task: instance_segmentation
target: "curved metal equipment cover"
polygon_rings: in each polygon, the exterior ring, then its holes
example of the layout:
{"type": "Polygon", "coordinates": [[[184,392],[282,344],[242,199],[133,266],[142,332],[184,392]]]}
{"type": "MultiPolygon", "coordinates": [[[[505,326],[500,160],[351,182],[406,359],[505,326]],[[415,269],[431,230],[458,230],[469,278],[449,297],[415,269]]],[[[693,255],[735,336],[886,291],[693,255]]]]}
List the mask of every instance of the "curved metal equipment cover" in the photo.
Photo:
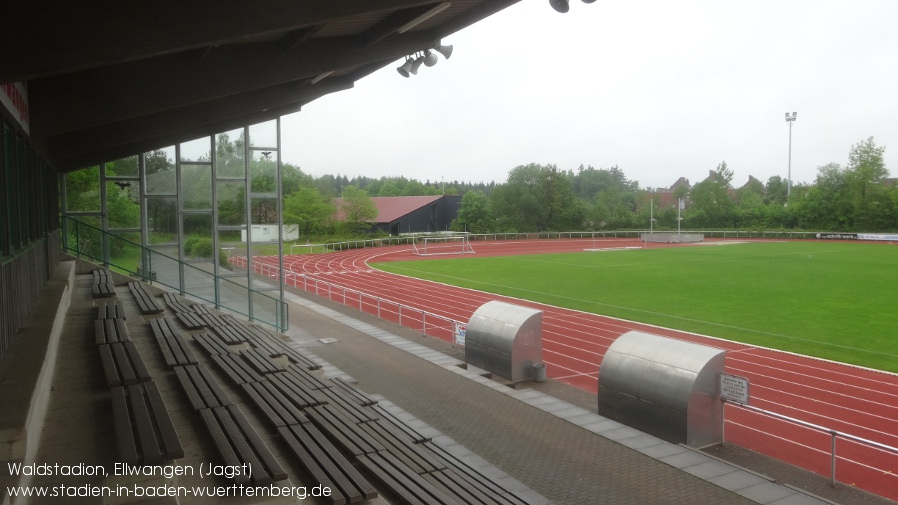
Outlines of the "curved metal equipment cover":
{"type": "Polygon", "coordinates": [[[607,350],[600,366],[598,400],[598,414],[646,432],[673,443],[685,443],[691,447],[704,447],[722,442],[721,424],[722,408],[718,391],[719,375],[724,369],[725,350],[635,331],[631,331],[618,338],[607,350]]]}
{"type": "Polygon", "coordinates": [[[465,340],[465,359],[467,363],[512,381],[517,381],[531,378],[533,373],[533,364],[541,362],[542,342],[541,311],[498,301],[489,301],[476,310],[467,324],[465,340]]]}

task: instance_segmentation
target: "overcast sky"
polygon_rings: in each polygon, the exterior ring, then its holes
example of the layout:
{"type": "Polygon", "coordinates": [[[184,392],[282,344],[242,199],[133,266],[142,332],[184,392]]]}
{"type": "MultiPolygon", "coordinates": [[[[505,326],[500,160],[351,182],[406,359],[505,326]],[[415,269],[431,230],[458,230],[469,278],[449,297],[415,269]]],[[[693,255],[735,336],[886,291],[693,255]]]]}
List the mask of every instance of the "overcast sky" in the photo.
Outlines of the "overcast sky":
{"type": "Polygon", "coordinates": [[[724,160],[734,172],[734,186],[742,186],[751,174],[764,182],[773,175],[787,176],[789,131],[783,112],[799,112],[792,131],[792,178],[795,183],[814,181],[818,167],[834,161],[845,166],[851,146],[871,136],[885,151],[886,166],[896,176],[898,167],[898,0],[599,0],[592,4],[572,0],[568,14],[554,12],[547,0],[524,0],[442,41],[455,47],[451,57],[406,79],[395,71],[401,60],[357,82],[355,88],[318,99],[282,121],[283,159],[312,175],[399,176],[435,181],[504,182],[510,169],[527,163],[554,164],[565,171],[583,165],[602,169],[616,165],[643,187],[668,187],[681,175],[697,183],[724,160]]]}

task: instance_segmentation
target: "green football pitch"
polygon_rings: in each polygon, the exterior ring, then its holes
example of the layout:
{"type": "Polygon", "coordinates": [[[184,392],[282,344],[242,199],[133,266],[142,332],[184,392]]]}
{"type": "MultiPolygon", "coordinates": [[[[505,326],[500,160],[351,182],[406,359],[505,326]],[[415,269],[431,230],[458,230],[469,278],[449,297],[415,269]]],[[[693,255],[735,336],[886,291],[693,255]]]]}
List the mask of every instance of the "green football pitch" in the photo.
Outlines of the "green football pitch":
{"type": "Polygon", "coordinates": [[[382,270],[583,311],[637,321],[894,372],[898,369],[898,247],[882,243],[757,242],[724,245],[517,256],[484,257],[381,263],[372,265],[382,270]]]}

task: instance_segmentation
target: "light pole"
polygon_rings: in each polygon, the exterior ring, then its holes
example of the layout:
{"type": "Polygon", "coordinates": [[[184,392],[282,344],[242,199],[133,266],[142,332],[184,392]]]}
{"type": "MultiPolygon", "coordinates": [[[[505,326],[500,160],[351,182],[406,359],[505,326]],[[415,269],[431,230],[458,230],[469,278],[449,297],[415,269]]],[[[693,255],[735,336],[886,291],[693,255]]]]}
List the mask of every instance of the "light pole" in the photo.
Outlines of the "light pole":
{"type": "Polygon", "coordinates": [[[790,195],[791,191],[791,154],[792,132],[792,126],[796,120],[797,116],[797,112],[791,112],[793,113],[785,112],[785,120],[789,125],[789,153],[788,164],[787,187],[787,200],[790,195]]]}

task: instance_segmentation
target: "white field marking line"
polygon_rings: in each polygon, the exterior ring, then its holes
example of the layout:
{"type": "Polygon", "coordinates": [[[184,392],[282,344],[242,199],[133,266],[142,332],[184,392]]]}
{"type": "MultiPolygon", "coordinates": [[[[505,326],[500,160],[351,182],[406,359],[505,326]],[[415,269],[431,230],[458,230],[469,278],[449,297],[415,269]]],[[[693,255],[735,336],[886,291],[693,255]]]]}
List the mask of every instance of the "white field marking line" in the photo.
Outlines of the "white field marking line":
{"type": "Polygon", "coordinates": [[[561,380],[577,378],[582,377],[586,377],[598,379],[598,374],[594,372],[592,373],[580,373],[569,375],[552,377],[553,380],[561,380]],[[595,375],[595,377],[592,376],[595,375]]]}
{"type": "Polygon", "coordinates": [[[597,252],[614,251],[635,250],[642,249],[642,247],[636,246],[624,246],[620,247],[603,248],[593,249],[583,249],[583,251],[588,252],[597,252]]]}
{"type": "MultiPolygon", "coordinates": [[[[762,395],[753,395],[752,399],[781,407],[787,410],[791,410],[808,415],[810,415],[851,426],[864,430],[880,434],[893,439],[898,439],[898,435],[890,432],[883,431],[821,413],[800,408],[790,404],[785,404],[766,398],[762,395]]],[[[880,419],[894,424],[894,418],[871,414],[867,412],[857,410],[834,404],[828,402],[816,401],[810,398],[795,394],[771,389],[759,385],[752,389],[770,389],[778,392],[784,395],[796,397],[811,401],[815,405],[825,406],[847,412],[864,414],[865,417],[870,418],[880,419]]],[[[790,416],[798,418],[795,414],[790,416]]]]}
{"type": "MultiPolygon", "coordinates": [[[[817,412],[809,411],[805,409],[796,407],[797,406],[782,403],[761,397],[756,399],[763,403],[781,408],[787,412],[791,410],[802,414],[809,415],[865,430],[883,435],[890,438],[896,438],[898,435],[888,432],[884,432],[867,426],[863,426],[843,419],[836,418],[817,412]]],[[[789,416],[798,418],[796,413],[789,416]]],[[[783,415],[783,410],[777,412],[783,415]]],[[[767,410],[775,410],[772,408],[767,408],[767,410]]],[[[883,417],[881,416],[871,416],[874,417],[883,417]]],[[[843,409],[851,411],[851,409],[843,409]]],[[[887,418],[887,420],[892,420],[887,418]]]]}
{"type": "MultiPolygon", "coordinates": [[[[814,447],[764,431],[730,420],[725,422],[727,422],[733,425],[780,440],[789,444],[798,446],[815,451],[827,456],[828,459],[831,454],[829,449],[825,450],[814,447]]],[[[893,477],[898,477],[895,473],[884,468],[880,468],[852,459],[837,454],[837,459],[848,463],[852,463],[882,473],[887,474],[893,477]]],[[[882,449],[875,446],[871,446],[848,439],[843,439],[842,442],[853,442],[861,447],[877,451],[890,456],[894,456],[893,452],[882,449]]],[[[824,435],[828,435],[825,432],[783,420],[779,420],[790,425],[809,430],[814,433],[824,435]]],[[[829,439],[822,443],[829,444],[829,439]]],[[[763,417],[767,417],[762,414],[758,414],[763,417]]]]}
{"type": "MultiPolygon", "coordinates": [[[[795,397],[807,400],[810,404],[827,406],[834,410],[839,410],[858,413],[868,417],[877,418],[884,420],[890,423],[896,423],[895,417],[875,414],[865,410],[859,410],[855,408],[851,408],[845,405],[832,403],[796,393],[787,391],[779,390],[769,386],[753,384],[753,388],[771,391],[782,395],[795,397]]],[[[894,406],[880,402],[871,402],[858,398],[854,398],[866,403],[880,406],[884,406],[888,409],[894,409],[894,406]]],[[[773,403],[777,403],[765,397],[763,395],[755,395],[759,400],[773,403]]],[[[831,393],[833,392],[811,387],[825,393],[831,393]]],[[[845,396],[847,395],[836,394],[836,396],[845,396]]]]}
{"type": "MultiPolygon", "coordinates": [[[[765,368],[792,374],[799,375],[806,379],[809,374],[798,371],[793,368],[780,368],[746,360],[741,360],[734,357],[730,366],[734,371],[767,377],[780,382],[784,380],[797,385],[803,385],[805,384],[793,380],[783,379],[779,379],[759,373],[755,370],[749,370],[738,364],[747,364],[754,367],[761,368],[765,368]]],[[[842,382],[820,376],[810,376],[814,381],[825,382],[850,388],[898,398],[898,394],[879,389],[862,386],[852,383],[842,382]]],[[[894,387],[894,384],[871,380],[874,384],[880,384],[894,387]]],[[[838,375],[848,375],[856,379],[860,377],[852,376],[838,372],[832,372],[838,375]]],[[[842,393],[838,394],[863,400],[863,398],[852,396],[842,393]]],[[[826,369],[814,368],[816,370],[821,370],[826,371],[826,369]]]]}
{"type": "MultiPolygon", "coordinates": [[[[855,351],[864,353],[888,356],[898,358],[898,355],[825,342],[799,337],[729,325],[657,312],[582,299],[532,290],[492,283],[485,282],[455,276],[437,275],[440,277],[500,288],[545,296],[551,298],[561,299],[641,313],[689,322],[702,324],[763,335],[789,339],[798,341],[814,343],[819,345],[855,351]]],[[[411,272],[426,273],[419,270],[408,268],[402,268],[411,272]]]]}
{"type": "Polygon", "coordinates": [[[597,356],[601,356],[605,353],[598,351],[586,349],[583,345],[602,345],[602,344],[580,338],[573,338],[565,334],[554,332],[548,332],[543,329],[543,342],[549,342],[556,345],[571,348],[583,353],[596,355],[597,356]],[[574,343],[568,343],[572,341],[574,343]]]}
{"type": "Polygon", "coordinates": [[[687,245],[698,246],[707,246],[728,245],[741,244],[745,244],[752,243],[749,241],[727,241],[723,240],[721,241],[711,241],[695,243],[687,243],[687,245]]]}
{"type": "MultiPolygon", "coordinates": [[[[788,365],[797,365],[797,367],[790,367],[789,369],[779,368],[779,370],[789,370],[796,374],[795,368],[808,369],[815,371],[821,371],[831,375],[846,376],[855,379],[861,378],[866,382],[871,382],[875,384],[888,386],[891,388],[898,387],[898,383],[875,379],[871,377],[859,377],[858,375],[807,364],[791,362],[786,360],[779,359],[774,356],[764,356],[756,354],[748,354],[751,356],[775,362],[784,363],[788,365]]],[[[865,369],[874,372],[878,375],[895,378],[895,374],[878,370],[865,369]]],[[[830,361],[814,357],[808,356],[809,361],[814,362],[821,361],[831,363],[830,361]]],[[[773,368],[771,365],[757,363],[761,366],[773,368]]],[[[752,348],[756,349],[769,351],[771,350],[763,348],[752,348]]],[[[735,361],[740,361],[739,358],[734,358],[735,361]]],[[[828,380],[839,383],[830,379],[823,379],[828,380]]],[[[749,362],[746,359],[741,361],[749,362]]],[[[778,353],[783,351],[774,351],[778,353]]],[[[813,376],[815,379],[819,376],[813,376]]],[[[809,375],[805,373],[802,375],[809,375]]]]}
{"type": "Polygon", "coordinates": [[[583,347],[577,347],[574,345],[566,342],[574,342],[579,345],[586,344],[592,346],[601,346],[601,343],[596,342],[583,339],[584,338],[572,338],[569,334],[561,332],[548,330],[544,328],[542,332],[542,338],[543,342],[549,341],[562,346],[575,348],[583,352],[591,354],[600,354],[600,352],[596,350],[590,350],[583,347]]]}
{"type": "MultiPolygon", "coordinates": [[[[755,428],[733,421],[725,421],[731,424],[768,437],[779,440],[789,445],[798,446],[829,457],[830,452],[792,440],[755,428]]],[[[801,425],[797,425],[793,423],[787,423],[793,426],[802,427],[801,425]]],[[[870,467],[871,468],[881,471],[881,469],[870,467]]],[[[726,433],[731,433],[728,429],[726,433]]],[[[843,458],[838,458],[848,461],[843,458]]],[[[868,466],[862,464],[859,465],[868,466]]]]}
{"type": "MultiPolygon", "coordinates": [[[[642,266],[643,263],[630,262],[599,265],[591,265],[571,262],[551,261],[536,259],[531,255],[524,256],[508,256],[509,260],[521,262],[536,263],[554,264],[586,269],[603,269],[636,266],[642,266]]],[[[671,259],[663,261],[653,261],[651,265],[683,263],[694,263],[699,262],[706,263],[710,262],[721,263],[729,263],[730,261],[726,258],[718,258],[714,257],[708,258],[683,257],[678,259],[671,259]]],[[[794,252],[796,253],[782,253],[758,255],[758,257],[769,258],[796,256],[806,256],[809,260],[812,256],[805,253],[794,252]]],[[[818,254],[828,253],[850,252],[848,249],[837,249],[839,250],[823,251],[818,254]]],[[[623,250],[627,248],[610,248],[605,250],[623,250]]],[[[637,246],[635,249],[642,249],[637,246]]],[[[566,254],[562,252],[558,254],[566,254]]]]}
{"type": "Polygon", "coordinates": [[[580,362],[586,364],[590,366],[597,366],[594,362],[583,359],[579,357],[569,355],[556,351],[549,349],[543,348],[542,351],[545,354],[551,354],[563,357],[576,362],[580,362]]]}
{"type": "Polygon", "coordinates": [[[610,319],[608,323],[599,321],[595,321],[596,317],[604,317],[596,314],[581,312],[572,312],[562,313],[560,307],[559,310],[548,314],[544,314],[544,327],[556,327],[565,332],[574,332],[581,334],[597,337],[602,340],[614,340],[620,335],[622,330],[627,331],[631,329],[631,326],[626,326],[619,324],[612,324],[617,322],[610,319]]]}
{"type": "MultiPolygon", "coordinates": [[[[860,410],[843,405],[833,403],[786,391],[782,391],[771,387],[757,384],[753,384],[753,389],[764,389],[778,393],[785,396],[792,396],[806,400],[813,405],[823,405],[834,409],[861,414],[865,416],[883,420],[893,424],[895,423],[895,418],[871,413],[865,410],[860,410]]],[[[865,401],[865,403],[870,403],[880,406],[884,406],[888,409],[892,409],[896,407],[885,403],[865,401]]],[[[754,395],[759,400],[772,403],[777,403],[765,397],[762,395],[754,395]]],[[[835,419],[823,414],[816,414],[830,419],[835,419]]],[[[860,397],[854,399],[862,400],[860,397]]],[[[793,406],[796,410],[800,410],[793,406]]]]}
{"type": "Polygon", "coordinates": [[[544,331],[543,335],[544,351],[547,343],[552,347],[563,349],[568,349],[576,354],[571,357],[575,357],[578,355],[585,358],[598,359],[604,355],[604,349],[593,350],[583,347],[583,340],[575,340],[572,344],[569,340],[560,339],[556,334],[548,335],[548,337],[544,331]]]}
{"type": "MultiPolygon", "coordinates": [[[[589,376],[594,373],[596,374],[596,378],[598,378],[598,371],[594,372],[582,372],[551,361],[544,360],[543,363],[547,365],[547,371],[553,371],[557,369],[562,369],[573,373],[562,377],[568,377],[589,376]]],[[[550,378],[556,379],[563,376],[554,376],[554,375],[550,378]]]]}
{"type": "Polygon", "coordinates": [[[543,363],[547,365],[547,370],[552,370],[556,368],[566,370],[572,372],[576,375],[582,374],[581,372],[552,361],[543,360],[543,363]]]}

